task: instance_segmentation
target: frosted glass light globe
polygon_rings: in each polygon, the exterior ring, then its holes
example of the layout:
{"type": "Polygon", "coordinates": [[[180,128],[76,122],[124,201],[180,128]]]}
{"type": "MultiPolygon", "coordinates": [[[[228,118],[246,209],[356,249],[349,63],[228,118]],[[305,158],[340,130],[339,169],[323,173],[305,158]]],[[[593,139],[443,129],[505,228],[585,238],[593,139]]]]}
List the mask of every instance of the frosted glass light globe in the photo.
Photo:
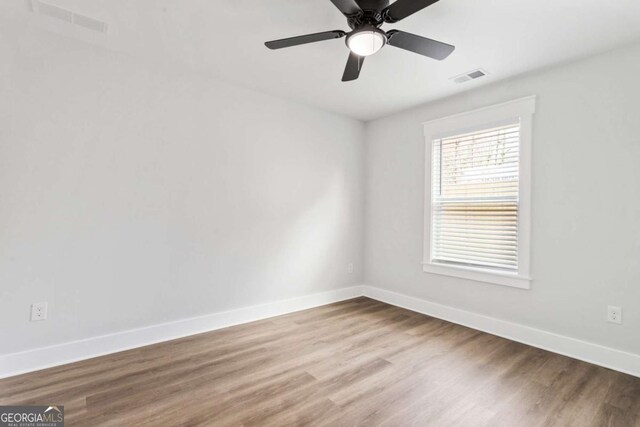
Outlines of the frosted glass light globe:
{"type": "Polygon", "coordinates": [[[347,45],[350,50],[357,55],[363,57],[372,55],[378,52],[386,43],[386,37],[382,31],[375,29],[367,29],[363,30],[357,31],[348,36],[347,41],[347,45]]]}

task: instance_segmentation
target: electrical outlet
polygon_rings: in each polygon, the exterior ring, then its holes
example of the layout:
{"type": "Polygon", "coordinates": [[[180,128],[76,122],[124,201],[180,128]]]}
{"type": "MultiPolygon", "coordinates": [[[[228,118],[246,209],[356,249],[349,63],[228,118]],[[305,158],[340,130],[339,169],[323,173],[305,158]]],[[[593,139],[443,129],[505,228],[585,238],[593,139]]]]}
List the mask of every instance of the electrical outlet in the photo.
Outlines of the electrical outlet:
{"type": "Polygon", "coordinates": [[[354,272],[354,267],[353,263],[349,263],[348,266],[348,273],[351,274],[354,272]]]}
{"type": "Polygon", "coordinates": [[[622,324],[622,308],[617,306],[610,306],[612,305],[608,306],[608,310],[607,321],[609,322],[618,324],[622,324]]]}
{"type": "Polygon", "coordinates": [[[48,302],[41,302],[39,303],[33,303],[31,306],[31,321],[39,321],[47,319],[47,314],[48,302]]]}

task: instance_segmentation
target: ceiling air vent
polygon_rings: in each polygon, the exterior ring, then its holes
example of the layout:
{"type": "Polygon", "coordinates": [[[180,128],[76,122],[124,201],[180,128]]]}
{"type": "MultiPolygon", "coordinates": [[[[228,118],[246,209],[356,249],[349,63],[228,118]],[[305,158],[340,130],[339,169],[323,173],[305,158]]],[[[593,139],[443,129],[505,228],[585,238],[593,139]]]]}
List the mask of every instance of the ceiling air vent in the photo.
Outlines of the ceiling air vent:
{"type": "Polygon", "coordinates": [[[458,84],[477,79],[487,75],[486,71],[482,69],[477,69],[467,73],[451,78],[454,82],[458,84]]]}
{"type": "Polygon", "coordinates": [[[32,8],[34,12],[39,14],[44,15],[86,28],[90,30],[99,32],[106,33],[108,29],[108,25],[107,23],[54,5],[37,0],[32,0],[32,8]]]}

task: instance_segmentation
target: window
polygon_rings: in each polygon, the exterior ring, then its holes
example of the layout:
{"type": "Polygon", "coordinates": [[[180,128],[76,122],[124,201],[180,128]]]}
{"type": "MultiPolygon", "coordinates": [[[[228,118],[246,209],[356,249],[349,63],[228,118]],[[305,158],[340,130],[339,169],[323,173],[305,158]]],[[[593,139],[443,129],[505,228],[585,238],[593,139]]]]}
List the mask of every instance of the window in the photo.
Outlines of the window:
{"type": "Polygon", "coordinates": [[[432,202],[431,237],[432,249],[431,260],[445,264],[475,267],[483,267],[517,273],[518,263],[517,241],[519,177],[519,139],[520,127],[519,122],[434,140],[432,146],[432,202]]]}
{"type": "Polygon", "coordinates": [[[427,160],[428,204],[425,221],[425,255],[424,270],[428,272],[529,289],[529,220],[531,117],[535,108],[535,98],[531,97],[426,123],[425,125],[427,160]]]}

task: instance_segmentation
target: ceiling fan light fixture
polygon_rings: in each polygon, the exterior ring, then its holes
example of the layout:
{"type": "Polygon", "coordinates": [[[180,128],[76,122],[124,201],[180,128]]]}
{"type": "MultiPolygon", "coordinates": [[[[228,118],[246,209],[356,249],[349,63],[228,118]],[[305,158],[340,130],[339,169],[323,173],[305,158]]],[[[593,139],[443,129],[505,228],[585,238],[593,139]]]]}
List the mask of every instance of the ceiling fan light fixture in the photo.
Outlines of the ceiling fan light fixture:
{"type": "Polygon", "coordinates": [[[346,37],[346,45],[350,51],[342,80],[346,82],[355,80],[359,77],[365,58],[378,52],[386,45],[412,52],[436,60],[444,60],[454,51],[455,46],[417,35],[394,29],[385,32],[379,28],[384,24],[398,22],[434,4],[439,0],[330,0],[344,16],[351,31],[350,33],[340,30],[327,31],[265,42],[267,48],[274,50],[346,37]]]}
{"type": "Polygon", "coordinates": [[[354,31],[347,36],[346,43],[349,49],[355,54],[362,57],[370,56],[380,51],[387,41],[386,33],[374,27],[363,27],[365,28],[358,29],[354,31]]]}

